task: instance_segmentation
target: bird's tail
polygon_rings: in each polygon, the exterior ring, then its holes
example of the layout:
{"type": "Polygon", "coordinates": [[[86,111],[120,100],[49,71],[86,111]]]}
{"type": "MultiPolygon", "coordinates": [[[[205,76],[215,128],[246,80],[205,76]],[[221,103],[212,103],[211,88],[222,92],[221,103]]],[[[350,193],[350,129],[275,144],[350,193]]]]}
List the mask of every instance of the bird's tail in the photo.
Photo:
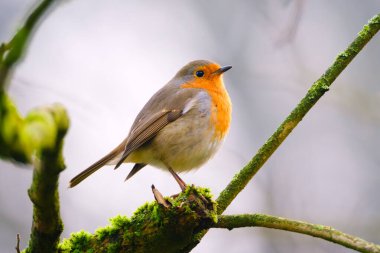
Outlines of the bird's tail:
{"type": "Polygon", "coordinates": [[[69,188],[71,188],[75,186],[81,182],[96,171],[105,165],[110,163],[111,162],[120,155],[120,153],[123,149],[120,150],[120,145],[108,154],[99,160],[73,178],[71,180],[69,184],[69,188]]]}

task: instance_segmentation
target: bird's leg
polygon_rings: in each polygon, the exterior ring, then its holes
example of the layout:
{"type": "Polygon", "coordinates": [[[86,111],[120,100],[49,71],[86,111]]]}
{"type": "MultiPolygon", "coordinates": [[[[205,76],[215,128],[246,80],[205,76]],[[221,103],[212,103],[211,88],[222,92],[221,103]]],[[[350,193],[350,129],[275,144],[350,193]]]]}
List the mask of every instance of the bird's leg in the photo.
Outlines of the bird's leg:
{"type": "Polygon", "coordinates": [[[170,172],[175,179],[179,185],[182,191],[184,191],[185,190],[187,185],[186,184],[172,169],[173,168],[168,167],[169,172],[170,172]]]}

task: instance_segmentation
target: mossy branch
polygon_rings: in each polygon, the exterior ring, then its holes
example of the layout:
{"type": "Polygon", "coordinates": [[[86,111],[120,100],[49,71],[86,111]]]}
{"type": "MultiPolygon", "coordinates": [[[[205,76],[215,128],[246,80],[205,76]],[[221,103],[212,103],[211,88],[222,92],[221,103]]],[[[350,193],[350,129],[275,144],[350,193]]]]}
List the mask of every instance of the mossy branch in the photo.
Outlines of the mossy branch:
{"type": "Polygon", "coordinates": [[[357,237],[344,233],[329,226],[315,224],[278,217],[262,214],[246,214],[242,215],[222,215],[218,216],[218,222],[212,225],[213,228],[225,228],[230,230],[235,228],[248,227],[263,227],[295,232],[323,239],[346,247],[360,252],[373,253],[380,253],[380,246],[357,237]]]}
{"type": "Polygon", "coordinates": [[[43,107],[32,110],[24,119],[19,114],[16,108],[5,92],[0,92],[0,153],[1,157],[25,163],[30,163],[34,164],[33,179],[29,192],[29,196],[33,204],[33,220],[31,238],[27,252],[55,252],[59,241],[59,237],[63,229],[59,211],[58,182],[59,173],[65,168],[62,155],[62,151],[63,139],[69,126],[69,121],[65,109],[60,105],[56,104],[49,107],[43,107]]]}
{"type": "Polygon", "coordinates": [[[218,214],[222,214],[237,195],[242,191],[252,178],[287,137],[319,99],[328,91],[330,86],[339,75],[380,29],[380,13],[371,19],[358,34],[357,38],[351,43],[345,51],[339,54],[331,66],[326,71],[311,87],[305,96],[273,134],[258,151],[257,153],[247,165],[235,175],[233,179],[221,193],[217,199],[218,207],[218,214]]]}
{"type": "MultiPolygon", "coordinates": [[[[222,214],[225,210],[235,198],[245,187],[253,177],[303,118],[306,114],[323,95],[327,92],[334,81],[339,75],[380,29],[380,13],[369,20],[369,21],[358,34],[356,38],[348,47],[345,51],[339,54],[333,63],[319,79],[313,84],[304,97],[273,134],[258,151],[248,164],[239,171],[221,193],[217,199],[218,207],[218,214],[222,214]]],[[[184,252],[189,252],[199,243],[201,238],[208,232],[204,230],[194,237],[192,241],[184,252]]]]}
{"type": "Polygon", "coordinates": [[[66,118],[63,108],[57,105],[47,112],[43,108],[41,111],[47,113],[43,115],[47,118],[50,117],[56,124],[57,131],[55,136],[51,136],[55,141],[54,145],[50,148],[43,148],[38,152],[34,162],[33,180],[28,192],[30,198],[33,203],[33,218],[31,238],[26,252],[56,252],[61,233],[63,229],[63,225],[60,216],[60,207],[58,189],[58,180],[60,172],[65,169],[62,153],[63,142],[63,138],[67,130],[68,125],[66,119],[62,126],[62,117],[66,118]]]}
{"type": "Polygon", "coordinates": [[[187,245],[190,239],[200,230],[210,226],[216,222],[216,204],[211,199],[211,195],[207,189],[197,188],[190,186],[175,199],[171,198],[165,198],[171,203],[169,207],[165,207],[155,202],[146,204],[138,209],[133,216],[129,219],[125,217],[117,216],[111,220],[111,225],[107,227],[99,229],[93,234],[83,231],[71,234],[70,238],[63,241],[59,247],[60,252],[107,252],[111,253],[115,252],[136,253],[142,252],[169,253],[181,252],[183,248],[187,245]]]}

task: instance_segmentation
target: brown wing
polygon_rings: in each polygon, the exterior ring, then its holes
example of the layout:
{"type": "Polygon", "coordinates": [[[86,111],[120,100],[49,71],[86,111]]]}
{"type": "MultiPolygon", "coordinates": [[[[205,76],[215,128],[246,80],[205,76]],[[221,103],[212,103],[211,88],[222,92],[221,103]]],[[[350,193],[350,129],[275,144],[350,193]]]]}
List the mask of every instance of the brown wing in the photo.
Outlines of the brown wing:
{"type": "Polygon", "coordinates": [[[155,135],[169,123],[174,121],[179,118],[182,114],[182,110],[176,109],[171,110],[163,110],[157,113],[148,119],[143,123],[132,130],[126,144],[124,152],[121,158],[116,165],[115,169],[119,167],[128,156],[132,152],[154,137],[155,135]]]}
{"type": "MultiPolygon", "coordinates": [[[[185,106],[189,100],[195,96],[198,92],[196,89],[178,89],[178,82],[174,79],[158,91],[148,102],[140,112],[133,123],[131,130],[127,138],[119,145],[107,155],[73,178],[70,182],[70,187],[73,187],[78,184],[93,173],[119,156],[120,153],[124,153],[122,157],[118,162],[115,168],[119,167],[122,162],[126,159],[129,154],[152,138],[163,128],[169,123],[174,121],[180,117],[185,106]]],[[[132,169],[131,176],[143,167],[143,164],[139,164],[132,169]]]]}

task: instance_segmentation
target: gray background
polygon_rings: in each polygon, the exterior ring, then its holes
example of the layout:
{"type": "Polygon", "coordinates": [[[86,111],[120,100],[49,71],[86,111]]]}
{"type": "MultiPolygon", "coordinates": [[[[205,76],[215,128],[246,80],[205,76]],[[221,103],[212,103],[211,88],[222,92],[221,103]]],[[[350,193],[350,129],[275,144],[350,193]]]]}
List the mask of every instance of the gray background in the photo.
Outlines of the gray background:
{"type": "MultiPolygon", "coordinates": [[[[150,187],[153,182],[164,195],[170,195],[179,191],[178,186],[169,174],[148,166],[126,183],[124,179],[132,165],[124,165],[115,172],[110,166],[100,171],[74,189],[66,188],[70,179],[120,142],[126,135],[135,116],[152,94],[169,80],[181,66],[194,59],[212,59],[223,65],[233,65],[233,69],[225,74],[225,82],[233,102],[233,120],[229,135],[218,154],[198,171],[181,175],[186,182],[209,187],[216,197],[237,171],[248,162],[258,149],[304,95],[310,85],[323,73],[336,57],[353,39],[365,23],[380,10],[380,1],[368,1],[310,1],[166,1],[78,0],[61,2],[46,18],[34,35],[25,59],[14,73],[9,92],[23,114],[35,106],[58,102],[65,105],[71,117],[71,126],[66,139],[64,151],[67,167],[60,177],[61,214],[65,225],[63,237],[81,229],[92,232],[108,223],[108,219],[118,214],[130,216],[137,207],[153,198],[150,187]]],[[[259,212],[328,225],[380,244],[379,182],[380,142],[380,37],[376,36],[336,81],[330,90],[310,112],[251,182],[225,212],[229,214],[259,212]]],[[[261,228],[249,228],[230,231],[217,229],[211,230],[194,252],[352,252],[347,249],[312,237],[261,228]]],[[[16,234],[20,232],[22,248],[27,243],[32,217],[32,206],[27,194],[32,174],[31,167],[14,165],[8,162],[0,161],[0,252],[12,252],[16,243],[16,234]]],[[[0,0],[0,41],[7,41],[20,24],[35,0],[0,0]]]]}

